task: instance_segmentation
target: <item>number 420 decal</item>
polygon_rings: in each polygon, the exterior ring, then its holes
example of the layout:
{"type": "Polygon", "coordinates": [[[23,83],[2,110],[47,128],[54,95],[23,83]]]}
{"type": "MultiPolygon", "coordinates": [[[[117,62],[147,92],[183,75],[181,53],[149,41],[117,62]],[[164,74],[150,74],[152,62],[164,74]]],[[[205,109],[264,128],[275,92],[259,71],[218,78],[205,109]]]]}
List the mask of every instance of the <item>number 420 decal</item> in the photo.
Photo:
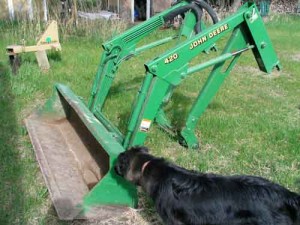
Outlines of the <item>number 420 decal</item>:
{"type": "Polygon", "coordinates": [[[178,60],[178,55],[179,54],[175,53],[171,55],[165,59],[165,64],[167,64],[172,62],[176,60],[177,58],[178,60]]]}

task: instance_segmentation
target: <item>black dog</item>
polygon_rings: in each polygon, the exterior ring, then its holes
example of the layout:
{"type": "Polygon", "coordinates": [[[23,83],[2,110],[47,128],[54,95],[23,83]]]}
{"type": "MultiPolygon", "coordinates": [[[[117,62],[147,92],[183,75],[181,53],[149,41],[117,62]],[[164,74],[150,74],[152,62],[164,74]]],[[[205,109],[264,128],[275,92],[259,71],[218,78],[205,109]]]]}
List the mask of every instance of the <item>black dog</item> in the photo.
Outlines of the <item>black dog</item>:
{"type": "Polygon", "coordinates": [[[135,147],[119,155],[115,168],[116,173],[121,176],[137,185],[140,185],[153,200],[157,211],[165,223],[169,225],[300,225],[300,195],[292,192],[279,185],[259,177],[249,176],[224,176],[212,174],[204,174],[186,170],[170,163],[161,158],[157,158],[149,154],[147,147],[135,147]]]}

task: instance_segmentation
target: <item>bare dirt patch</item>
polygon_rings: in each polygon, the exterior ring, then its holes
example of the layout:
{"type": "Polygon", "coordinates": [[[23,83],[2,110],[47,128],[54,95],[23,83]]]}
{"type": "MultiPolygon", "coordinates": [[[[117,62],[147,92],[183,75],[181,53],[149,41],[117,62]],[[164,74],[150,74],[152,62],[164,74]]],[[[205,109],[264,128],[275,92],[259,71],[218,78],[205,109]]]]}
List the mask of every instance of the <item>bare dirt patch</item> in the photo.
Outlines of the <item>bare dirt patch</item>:
{"type": "Polygon", "coordinates": [[[298,53],[291,56],[291,57],[293,61],[295,61],[300,62],[300,53],[298,53]]]}
{"type": "Polygon", "coordinates": [[[70,225],[148,225],[152,223],[147,222],[136,210],[132,209],[133,210],[128,211],[128,213],[123,214],[114,218],[111,218],[107,220],[102,221],[98,220],[76,220],[70,223],[70,225]]]}

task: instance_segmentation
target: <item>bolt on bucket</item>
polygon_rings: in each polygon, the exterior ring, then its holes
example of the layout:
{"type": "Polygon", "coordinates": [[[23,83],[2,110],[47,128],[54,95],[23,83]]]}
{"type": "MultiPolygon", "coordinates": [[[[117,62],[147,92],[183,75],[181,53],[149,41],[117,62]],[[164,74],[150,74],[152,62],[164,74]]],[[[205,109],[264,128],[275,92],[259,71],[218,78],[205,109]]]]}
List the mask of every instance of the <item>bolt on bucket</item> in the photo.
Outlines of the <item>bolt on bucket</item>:
{"type": "Polygon", "coordinates": [[[60,219],[67,220],[89,218],[97,218],[104,219],[118,215],[137,205],[137,193],[135,187],[123,179],[116,175],[113,169],[114,162],[119,154],[125,150],[90,111],[82,101],[67,87],[61,84],[57,84],[52,98],[48,100],[44,106],[36,111],[25,120],[26,126],[31,140],[42,172],[54,206],[60,219]]]}

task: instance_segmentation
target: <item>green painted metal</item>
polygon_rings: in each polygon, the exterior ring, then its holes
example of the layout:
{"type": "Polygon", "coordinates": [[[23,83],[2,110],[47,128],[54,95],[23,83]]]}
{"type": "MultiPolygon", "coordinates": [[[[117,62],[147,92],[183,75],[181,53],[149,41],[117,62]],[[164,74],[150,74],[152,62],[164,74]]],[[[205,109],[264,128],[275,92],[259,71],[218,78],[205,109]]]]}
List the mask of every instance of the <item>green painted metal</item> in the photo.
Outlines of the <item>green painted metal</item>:
{"type": "Polygon", "coordinates": [[[193,36],[193,32],[196,21],[196,18],[194,14],[190,13],[185,16],[185,20],[183,21],[184,25],[185,26],[181,26],[181,30],[180,32],[185,38],[189,38],[193,36]]]}
{"type": "MultiPolygon", "coordinates": [[[[168,21],[164,21],[164,17],[173,11],[181,7],[188,5],[190,3],[183,1],[174,6],[151,18],[145,22],[131,28],[120,35],[109,41],[103,44],[104,53],[102,57],[101,61],[92,90],[91,95],[89,102],[89,107],[92,112],[97,116],[97,111],[101,111],[109,90],[113,81],[115,77],[116,72],[118,68],[119,64],[129,57],[135,55],[136,49],[136,44],[141,40],[161,26],[168,21]]],[[[157,41],[156,43],[142,47],[138,48],[138,51],[150,49],[148,48],[157,46],[157,41]]],[[[163,40],[161,44],[166,43],[165,40],[171,40],[177,37],[171,37],[171,38],[163,40]]]]}
{"type": "Polygon", "coordinates": [[[273,47],[272,43],[268,35],[262,19],[261,19],[257,10],[255,6],[253,4],[252,9],[252,10],[253,11],[249,10],[245,14],[245,20],[247,24],[249,32],[252,38],[251,42],[257,47],[253,49],[254,56],[260,69],[264,72],[269,73],[276,67],[277,69],[281,69],[281,66],[273,47]]]}
{"type": "MultiPolygon", "coordinates": [[[[195,135],[195,131],[196,125],[207,107],[219,89],[221,85],[229,74],[233,67],[236,63],[242,52],[246,51],[252,48],[253,46],[246,47],[248,43],[243,34],[240,28],[236,28],[233,32],[229,41],[223,52],[219,58],[213,60],[211,61],[216,61],[215,65],[210,74],[205,84],[193,106],[186,121],[185,125],[181,132],[181,136],[182,138],[181,142],[190,148],[195,149],[199,148],[199,143],[198,139],[195,135]],[[223,67],[227,59],[232,58],[230,57],[234,57],[228,67],[224,69],[223,67]],[[241,49],[241,50],[231,53],[236,49],[241,49]]],[[[200,64],[200,68],[204,68],[205,65],[201,66],[200,64]]],[[[210,64],[208,61],[206,64],[210,64]]]]}
{"type": "Polygon", "coordinates": [[[136,55],[146,50],[150,49],[154,47],[156,47],[160,45],[162,45],[174,39],[178,38],[178,36],[173,36],[175,37],[168,37],[164,39],[160,40],[157,41],[141,47],[137,48],[134,53],[136,55]]]}
{"type": "Polygon", "coordinates": [[[146,74],[143,84],[140,90],[137,99],[136,97],[136,101],[134,104],[133,110],[130,117],[128,125],[127,130],[126,136],[123,144],[126,149],[129,146],[131,138],[135,129],[137,126],[137,119],[139,116],[145,101],[146,101],[147,96],[149,88],[150,89],[153,78],[152,74],[148,73],[150,74],[146,74]]]}
{"type": "MultiPolygon", "coordinates": [[[[215,64],[210,76],[187,119],[186,125],[180,133],[183,142],[190,148],[197,148],[199,143],[194,133],[195,126],[201,115],[205,110],[209,103],[220,87],[224,80],[231,70],[242,52],[251,48],[260,69],[265,72],[271,72],[275,67],[280,70],[281,66],[264,26],[255,4],[251,3],[247,3],[235,14],[220,22],[208,28],[199,34],[174,47],[145,65],[148,74],[151,73],[154,80],[160,79],[166,82],[162,82],[156,81],[151,83],[157,85],[160,83],[164,83],[159,92],[155,92],[156,87],[148,88],[148,92],[146,100],[140,100],[145,104],[138,109],[134,108],[134,116],[131,117],[130,122],[131,126],[127,134],[127,140],[130,139],[129,146],[143,144],[147,135],[147,131],[142,128],[144,120],[148,121],[148,125],[153,123],[153,119],[158,115],[158,122],[168,130],[172,127],[161,109],[164,99],[163,95],[168,93],[168,91],[178,85],[188,76],[193,72],[215,64]],[[234,32],[229,40],[227,46],[222,55],[201,65],[190,68],[189,62],[214,43],[230,32],[234,32]],[[221,70],[227,59],[233,58],[227,69],[223,73],[221,70]],[[146,104],[153,106],[147,108],[146,104]],[[134,123],[136,126],[132,129],[134,123]],[[156,103],[157,100],[160,104],[156,103]]],[[[127,147],[128,141],[123,145],[127,147]]]]}
{"type": "Polygon", "coordinates": [[[255,46],[250,46],[235,52],[228,52],[221,55],[220,56],[203,63],[193,67],[189,68],[187,72],[187,75],[191,74],[204,69],[206,68],[214,65],[225,61],[233,57],[238,54],[242,54],[241,53],[250,49],[254,47],[255,46]]]}
{"type": "Polygon", "coordinates": [[[138,101],[139,105],[134,105],[133,110],[132,116],[130,122],[134,123],[134,129],[131,128],[130,132],[127,132],[126,140],[129,140],[128,145],[125,141],[124,146],[126,148],[132,146],[138,145],[142,145],[144,143],[140,140],[144,140],[146,135],[150,128],[153,122],[158,111],[162,105],[163,101],[165,97],[168,93],[170,86],[170,84],[163,80],[157,77],[153,77],[149,86],[142,89],[144,96],[144,101],[142,102],[141,98],[142,97],[138,96],[138,101]]]}
{"type": "Polygon", "coordinates": [[[163,24],[167,15],[180,7],[188,5],[190,1],[181,1],[181,2],[143,23],[132,28],[108,42],[103,44],[104,51],[93,85],[90,98],[87,106],[66,86],[59,84],[55,85],[55,94],[44,107],[41,114],[52,114],[57,117],[68,118],[73,111],[107,154],[108,160],[108,167],[105,175],[85,196],[82,201],[83,213],[95,205],[121,205],[135,207],[137,203],[137,195],[135,187],[116,175],[113,168],[117,156],[127,148],[136,145],[143,145],[152,125],[155,121],[166,130],[174,135],[178,132],[180,138],[180,142],[190,148],[199,148],[199,141],[195,134],[195,128],[200,118],[243,52],[251,50],[255,57],[259,67],[263,71],[269,73],[275,68],[280,69],[280,64],[271,42],[255,4],[248,3],[241,7],[237,13],[212,26],[206,28],[199,34],[194,34],[194,27],[196,23],[195,16],[191,11],[186,12],[184,25],[176,36],[162,39],[138,48],[136,46],[138,42],[163,24]],[[135,55],[154,47],[167,43],[175,38],[179,40],[174,47],[145,64],[146,71],[143,83],[136,97],[129,120],[126,133],[122,134],[117,127],[113,124],[103,115],[102,110],[109,91],[116,75],[119,65],[135,55]],[[193,74],[211,66],[213,67],[209,76],[192,107],[181,131],[175,131],[163,108],[168,102],[172,95],[173,89],[180,85],[182,81],[193,74]],[[231,35],[221,55],[198,65],[191,66],[190,62],[196,57],[212,48],[218,40],[231,33],[231,35]]]}
{"type": "MultiPolygon", "coordinates": [[[[137,194],[136,189],[131,183],[124,181],[124,179],[119,176],[115,174],[114,170],[111,167],[109,171],[100,181],[85,197],[82,205],[83,209],[88,210],[92,207],[96,205],[114,205],[125,206],[135,208],[137,207],[137,203],[138,198],[137,194]]],[[[112,160],[110,165],[114,165],[114,160],[112,160]]],[[[109,151],[110,149],[106,150],[109,151]]]]}
{"type": "MultiPolygon", "coordinates": [[[[152,48],[169,42],[174,39],[178,39],[176,44],[178,45],[188,38],[195,36],[194,28],[197,21],[194,13],[190,11],[185,13],[185,18],[178,34],[172,37],[168,37],[143,46],[136,48],[136,44],[142,39],[166,22],[163,18],[181,7],[191,4],[187,1],[181,1],[180,3],[161,13],[151,18],[146,22],[138,25],[132,28],[108,42],[103,44],[104,53],[103,53],[100,64],[93,86],[88,106],[93,113],[105,126],[109,130],[114,134],[119,143],[123,143],[124,147],[128,146],[133,127],[136,127],[135,117],[137,117],[136,113],[132,114],[128,127],[128,131],[124,137],[117,128],[106,119],[102,112],[102,108],[117,71],[120,64],[126,60],[141,53],[142,52],[152,48]]],[[[137,100],[138,104],[135,104],[136,106],[134,111],[139,113],[139,105],[144,100],[137,100]]],[[[205,52],[209,52],[209,50],[215,46],[213,43],[205,49],[205,52]]],[[[170,87],[169,90],[165,96],[169,95],[172,90],[170,87]]],[[[207,28],[202,22],[202,29],[207,28]]],[[[148,76],[146,75],[144,84],[147,84],[146,80],[148,76]]],[[[143,96],[142,91],[140,96],[143,96]]]]}

